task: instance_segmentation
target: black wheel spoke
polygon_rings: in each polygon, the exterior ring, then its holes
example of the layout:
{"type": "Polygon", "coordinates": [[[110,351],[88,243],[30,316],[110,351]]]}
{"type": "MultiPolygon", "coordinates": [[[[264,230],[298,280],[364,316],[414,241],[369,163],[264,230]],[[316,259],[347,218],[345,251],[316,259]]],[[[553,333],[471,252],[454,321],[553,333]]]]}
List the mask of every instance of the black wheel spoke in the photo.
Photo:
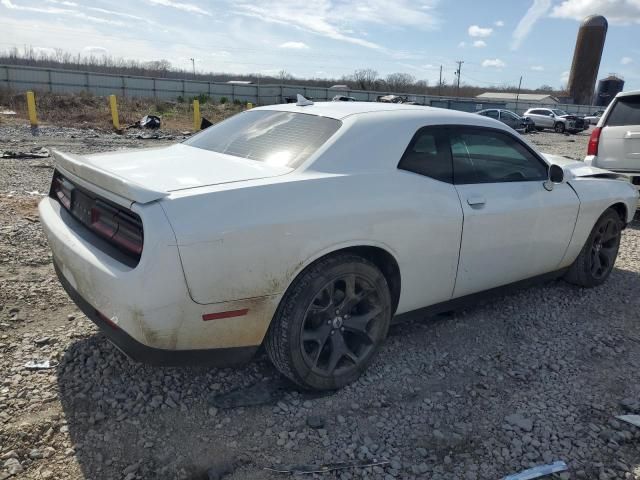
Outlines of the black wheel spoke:
{"type": "Polygon", "coordinates": [[[350,316],[344,319],[344,328],[349,331],[361,336],[366,341],[371,343],[373,342],[368,332],[367,328],[371,320],[372,320],[382,313],[382,308],[377,306],[368,312],[363,314],[350,316]]]}
{"type": "Polygon", "coordinates": [[[592,258],[592,266],[591,270],[594,275],[597,275],[601,267],[600,257],[597,251],[595,253],[592,258]]]}
{"type": "Polygon", "coordinates": [[[328,363],[327,368],[328,373],[333,373],[343,358],[347,358],[352,361],[354,365],[358,365],[358,357],[350,350],[345,341],[343,335],[339,332],[337,332],[331,336],[331,352],[328,363]]]}
{"type": "Polygon", "coordinates": [[[362,288],[356,293],[356,280],[355,275],[350,275],[345,280],[345,297],[339,308],[342,314],[348,314],[365,299],[369,295],[374,292],[374,290],[366,287],[360,286],[362,288]]]}

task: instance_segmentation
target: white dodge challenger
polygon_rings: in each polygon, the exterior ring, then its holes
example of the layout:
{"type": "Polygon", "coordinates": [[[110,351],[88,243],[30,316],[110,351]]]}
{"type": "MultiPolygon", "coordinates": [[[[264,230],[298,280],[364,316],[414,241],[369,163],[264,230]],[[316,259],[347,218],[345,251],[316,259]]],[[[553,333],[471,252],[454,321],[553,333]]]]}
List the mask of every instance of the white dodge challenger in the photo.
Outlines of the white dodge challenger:
{"type": "Polygon", "coordinates": [[[174,146],[82,156],[58,152],[50,194],[38,206],[60,281],[73,300],[116,346],[134,359],[159,364],[191,362],[226,365],[248,361],[262,344],[277,369],[305,389],[335,389],[355,380],[368,365],[386,336],[390,323],[417,311],[422,314],[448,310],[487,291],[535,278],[560,277],[585,288],[602,284],[610,274],[617,256],[622,230],[634,216],[639,193],[612,173],[559,157],[542,155],[505,124],[479,115],[419,106],[352,102],[300,103],[263,107],[240,113],[174,146]]]}

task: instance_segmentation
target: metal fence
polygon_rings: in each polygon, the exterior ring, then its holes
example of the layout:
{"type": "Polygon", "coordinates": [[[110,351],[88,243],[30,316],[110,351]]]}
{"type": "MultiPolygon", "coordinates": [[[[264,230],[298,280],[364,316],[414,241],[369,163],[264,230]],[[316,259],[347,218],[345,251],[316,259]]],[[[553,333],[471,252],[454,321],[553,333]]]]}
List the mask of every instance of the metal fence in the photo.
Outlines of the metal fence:
{"type": "Polygon", "coordinates": [[[564,104],[552,105],[539,103],[494,101],[388,92],[338,89],[306,86],[263,84],[241,84],[119,75],[69,70],[7,65],[0,65],[0,86],[18,92],[30,90],[60,93],[73,93],[88,92],[100,96],[115,95],[127,97],[155,98],[161,100],[175,100],[180,97],[186,99],[201,95],[205,95],[217,101],[224,97],[230,101],[250,102],[256,105],[267,105],[287,102],[287,98],[294,98],[298,93],[315,100],[330,100],[336,95],[344,95],[352,97],[359,101],[375,101],[380,95],[393,94],[406,96],[412,101],[424,105],[472,112],[487,108],[505,108],[521,114],[529,108],[550,107],[562,109],[574,114],[590,114],[596,106],[564,104]]]}

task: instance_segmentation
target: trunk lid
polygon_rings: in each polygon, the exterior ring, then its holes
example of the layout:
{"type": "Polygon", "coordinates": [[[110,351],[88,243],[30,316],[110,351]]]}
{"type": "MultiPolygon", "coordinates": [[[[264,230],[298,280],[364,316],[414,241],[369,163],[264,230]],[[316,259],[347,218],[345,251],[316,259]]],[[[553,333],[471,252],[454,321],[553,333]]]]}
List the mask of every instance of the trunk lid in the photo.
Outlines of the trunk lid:
{"type": "Polygon", "coordinates": [[[273,165],[262,162],[235,157],[181,144],[177,144],[167,147],[119,151],[82,156],[54,151],[54,157],[58,166],[90,183],[135,202],[146,203],[159,199],[174,191],[226,183],[273,177],[291,172],[293,168],[273,165]]]}

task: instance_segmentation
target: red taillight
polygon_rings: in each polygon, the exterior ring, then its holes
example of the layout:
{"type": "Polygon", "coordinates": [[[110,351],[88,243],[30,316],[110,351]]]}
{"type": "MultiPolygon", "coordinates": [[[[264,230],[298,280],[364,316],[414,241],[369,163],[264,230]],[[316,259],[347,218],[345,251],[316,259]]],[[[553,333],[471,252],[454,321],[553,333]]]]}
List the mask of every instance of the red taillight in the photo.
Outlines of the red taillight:
{"type": "Polygon", "coordinates": [[[118,228],[118,224],[115,218],[118,211],[100,202],[96,202],[95,206],[91,208],[90,212],[91,214],[91,223],[90,225],[92,229],[101,235],[110,239],[114,236],[118,228]]]}
{"type": "Polygon", "coordinates": [[[121,248],[136,255],[141,255],[143,244],[143,232],[141,226],[128,218],[124,214],[100,201],[96,201],[96,203],[91,209],[91,222],[90,226],[96,233],[109,240],[121,248]]]}
{"type": "Polygon", "coordinates": [[[598,154],[598,150],[599,142],[601,131],[601,127],[595,127],[591,134],[588,145],[587,155],[594,156],[598,154]]]}
{"type": "Polygon", "coordinates": [[[137,255],[141,255],[143,244],[143,235],[142,228],[138,225],[126,219],[123,215],[119,214],[116,218],[118,227],[117,231],[111,240],[126,250],[137,255]]]}
{"type": "Polygon", "coordinates": [[[115,246],[138,263],[143,247],[143,229],[142,222],[139,216],[130,210],[120,208],[118,205],[103,198],[99,198],[92,192],[74,184],[56,171],[54,175],[50,192],[50,196],[58,201],[73,217],[100,237],[115,246]]]}
{"type": "Polygon", "coordinates": [[[71,190],[70,186],[65,184],[65,180],[60,177],[55,177],[52,184],[53,191],[56,196],[62,205],[67,209],[71,209],[71,190]]]}

